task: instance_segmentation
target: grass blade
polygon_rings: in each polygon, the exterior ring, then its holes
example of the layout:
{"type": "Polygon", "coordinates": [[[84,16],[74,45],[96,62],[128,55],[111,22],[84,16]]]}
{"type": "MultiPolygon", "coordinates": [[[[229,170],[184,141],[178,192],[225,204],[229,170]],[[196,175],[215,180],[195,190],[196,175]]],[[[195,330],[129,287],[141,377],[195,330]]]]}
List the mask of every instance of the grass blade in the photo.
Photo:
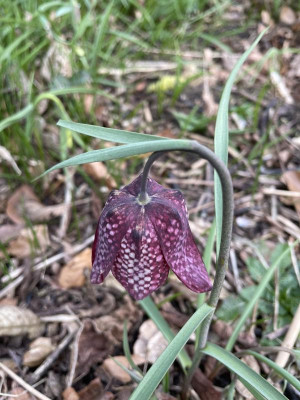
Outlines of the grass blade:
{"type": "MultiPolygon", "coordinates": [[[[215,145],[215,153],[227,166],[228,156],[228,131],[229,133],[228,124],[228,112],[230,96],[233,84],[239,71],[249,55],[261,39],[264,34],[265,34],[266,30],[264,30],[241,57],[236,64],[227,81],[221,97],[220,103],[217,115],[215,130],[215,137],[214,141],[215,145]]],[[[222,210],[223,208],[221,184],[218,176],[215,172],[215,204],[216,226],[217,253],[218,253],[221,239],[222,221],[222,210]]]]}
{"type": "Polygon", "coordinates": [[[243,379],[241,377],[240,380],[243,384],[253,395],[255,399],[256,400],[265,400],[265,397],[260,394],[256,389],[243,379]]]}
{"type": "MultiPolygon", "coordinates": [[[[208,273],[209,273],[211,269],[211,265],[213,250],[215,242],[216,230],[216,220],[214,219],[210,229],[203,255],[203,261],[208,273]]],[[[200,293],[198,296],[197,302],[197,306],[200,307],[204,302],[206,295],[205,293],[200,293]]]]}
{"type": "Polygon", "coordinates": [[[18,37],[3,50],[2,46],[1,48],[2,52],[0,55],[0,65],[4,65],[3,64],[6,60],[10,60],[13,58],[12,54],[15,49],[25,40],[32,34],[32,31],[30,30],[26,32],[18,37]]]}
{"type": "Polygon", "coordinates": [[[143,373],[139,367],[135,364],[131,356],[130,348],[129,347],[128,337],[127,324],[127,320],[124,321],[123,334],[123,350],[126,357],[132,369],[138,371],[141,376],[143,376],[143,373]]]}
{"type": "Polygon", "coordinates": [[[110,358],[117,364],[115,365],[117,365],[122,369],[137,383],[141,382],[142,378],[137,372],[131,370],[125,366],[123,364],[113,357],[110,358]]]}
{"type": "Polygon", "coordinates": [[[207,42],[212,44],[217,47],[221,50],[229,54],[232,54],[232,51],[230,47],[223,43],[216,37],[202,32],[203,33],[199,33],[199,37],[207,42]]]}
{"type": "Polygon", "coordinates": [[[240,378],[256,391],[262,396],[268,400],[287,400],[287,398],[279,392],[268,382],[262,377],[240,360],[231,353],[220,347],[212,343],[208,343],[204,349],[202,350],[204,354],[214,357],[216,359],[237,375],[240,378]]]}
{"type": "Polygon", "coordinates": [[[149,45],[145,42],[143,40],[139,39],[133,35],[125,32],[119,31],[110,31],[111,34],[116,36],[122,39],[122,40],[131,42],[138,45],[139,46],[144,49],[148,49],[149,47],[149,45]]]}
{"type": "Polygon", "coordinates": [[[165,140],[146,142],[136,143],[118,146],[104,149],[100,150],[95,150],[83,153],[70,158],[59,163],[49,169],[42,174],[39,178],[45,175],[51,171],[56,169],[61,168],[99,161],[104,161],[121,158],[142,154],[150,152],[166,150],[174,150],[178,149],[183,150],[187,149],[188,151],[192,146],[192,142],[188,140],[175,140],[165,140]]]}
{"type": "Polygon", "coordinates": [[[103,43],[104,36],[107,30],[108,22],[109,17],[111,13],[113,7],[114,1],[111,1],[108,5],[103,15],[98,29],[96,38],[94,43],[90,69],[93,76],[96,74],[96,70],[97,58],[101,50],[103,43]]]}
{"type": "Polygon", "coordinates": [[[87,124],[77,123],[71,121],[59,120],[57,125],[74,131],[83,134],[100,139],[118,143],[131,143],[144,142],[158,140],[171,140],[160,136],[151,135],[140,133],[101,127],[87,124]]]}
{"type": "MultiPolygon", "coordinates": [[[[226,350],[231,351],[236,341],[239,334],[247,319],[250,315],[256,303],[259,299],[272,277],[276,269],[280,266],[281,262],[290,252],[289,246],[280,256],[269,268],[266,272],[260,283],[257,287],[255,294],[252,298],[248,303],[243,312],[226,346],[226,350]]],[[[293,245],[297,244],[296,241],[293,245]]]]}
{"type": "Polygon", "coordinates": [[[0,132],[14,123],[22,119],[31,113],[34,109],[34,105],[30,103],[25,108],[14,114],[13,115],[6,118],[0,122],[0,132]]]}
{"type": "Polygon", "coordinates": [[[256,352],[250,350],[246,350],[245,353],[253,356],[259,360],[263,362],[272,368],[277,374],[285,379],[299,391],[300,391],[300,381],[297,379],[286,370],[268,358],[256,352]]]}
{"type": "Polygon", "coordinates": [[[213,312],[213,308],[205,304],[200,308],[198,309],[173,339],[165,350],[150,369],[131,396],[129,400],[148,400],[165,375],[183,347],[189,339],[191,335],[204,319],[213,312]]]}
{"type": "MultiPolygon", "coordinates": [[[[203,255],[203,261],[208,273],[210,272],[211,266],[212,255],[215,241],[216,227],[215,218],[211,226],[207,240],[203,255]]],[[[198,308],[204,303],[206,295],[206,293],[199,293],[197,297],[197,308],[198,308]]],[[[200,329],[196,329],[196,343],[197,345],[199,339],[200,329]]]]}

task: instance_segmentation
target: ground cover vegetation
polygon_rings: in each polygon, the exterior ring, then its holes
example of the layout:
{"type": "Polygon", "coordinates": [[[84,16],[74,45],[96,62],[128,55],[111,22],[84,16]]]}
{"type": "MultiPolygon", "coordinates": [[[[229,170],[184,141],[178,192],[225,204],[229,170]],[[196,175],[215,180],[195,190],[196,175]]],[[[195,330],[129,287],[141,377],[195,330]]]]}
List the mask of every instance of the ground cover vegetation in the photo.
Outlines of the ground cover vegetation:
{"type": "MultiPolygon", "coordinates": [[[[298,2],[265,1],[160,1],[116,0],[111,2],[81,1],[6,1],[1,0],[0,59],[0,337],[0,390],[2,398],[43,399],[142,399],[147,394],[142,382],[161,381],[152,398],[168,400],[188,396],[192,399],[274,399],[271,389],[258,380],[259,375],[287,399],[299,399],[299,356],[300,306],[299,238],[300,196],[299,128],[300,122],[299,93],[300,35],[298,2]],[[99,216],[111,191],[131,182],[141,171],[148,157],[146,141],[143,154],[53,170],[39,179],[35,179],[59,162],[91,150],[113,148],[117,137],[131,139],[119,130],[138,132],[170,139],[195,140],[216,152],[228,165],[234,188],[234,221],[229,268],[201,362],[186,392],[182,392],[199,335],[198,325],[211,311],[205,307],[205,294],[198,295],[189,290],[171,272],[166,284],[142,302],[135,302],[110,274],[99,287],[90,283],[92,245],[99,216]],[[263,30],[270,27],[251,50],[231,87],[228,115],[228,145],[217,128],[227,124],[226,109],[223,103],[224,124],[216,119],[223,90],[236,64],[263,30]],[[170,348],[163,352],[178,331],[173,347],[186,345],[181,353],[175,349],[173,362],[166,366],[172,357],[170,348]],[[70,121],[113,129],[98,134],[70,121]],[[258,375],[253,376],[243,366],[247,366],[258,375]]],[[[218,219],[221,208],[214,200],[214,173],[209,163],[193,154],[178,152],[166,154],[156,160],[151,170],[151,177],[168,189],[180,189],[187,204],[191,229],[212,281],[214,277],[219,240],[218,219]]]]}

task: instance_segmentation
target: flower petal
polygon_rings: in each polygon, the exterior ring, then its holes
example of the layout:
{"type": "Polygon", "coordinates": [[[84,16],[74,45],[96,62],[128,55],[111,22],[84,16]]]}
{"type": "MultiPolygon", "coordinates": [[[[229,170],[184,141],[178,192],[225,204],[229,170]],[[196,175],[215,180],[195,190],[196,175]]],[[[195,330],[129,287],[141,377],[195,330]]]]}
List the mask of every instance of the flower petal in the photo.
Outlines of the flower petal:
{"type": "Polygon", "coordinates": [[[188,233],[186,236],[185,241],[182,242],[182,251],[178,248],[174,253],[173,258],[172,256],[169,265],[172,270],[183,283],[189,288],[193,291],[200,293],[210,291],[212,287],[212,285],[206,269],[198,249],[194,241],[190,228],[188,226],[188,233]]]}
{"type": "Polygon", "coordinates": [[[157,195],[152,196],[154,197],[153,198],[154,202],[156,198],[163,199],[165,199],[172,208],[176,208],[176,209],[179,213],[183,219],[188,219],[188,212],[184,198],[181,192],[178,190],[164,189],[166,190],[162,191],[157,195]]]}
{"type": "MultiPolygon", "coordinates": [[[[128,185],[123,187],[122,191],[124,191],[136,197],[139,195],[141,187],[142,174],[140,174],[135,180],[128,185]]],[[[147,194],[151,196],[164,190],[166,189],[161,185],[151,178],[147,178],[146,190],[147,194]]]]}
{"type": "Polygon", "coordinates": [[[172,270],[185,285],[193,291],[200,293],[210,290],[212,286],[205,267],[198,249],[195,243],[185,215],[185,208],[181,202],[180,209],[172,207],[172,203],[165,198],[154,198],[151,203],[147,204],[147,215],[149,215],[155,229],[160,240],[160,244],[163,254],[168,265],[172,270]]]}
{"type": "Polygon", "coordinates": [[[142,213],[135,229],[129,229],[122,241],[121,246],[115,261],[112,271],[117,280],[124,286],[131,296],[137,300],[143,299],[163,284],[167,278],[169,270],[162,253],[157,236],[151,221],[142,213]]]}
{"type": "Polygon", "coordinates": [[[110,196],[104,208],[99,221],[94,241],[92,255],[92,260],[93,264],[91,274],[91,283],[101,283],[105,278],[112,267],[120,247],[122,239],[128,230],[130,225],[134,225],[137,217],[138,206],[132,199],[128,199],[129,196],[119,191],[114,191],[110,196]]]}

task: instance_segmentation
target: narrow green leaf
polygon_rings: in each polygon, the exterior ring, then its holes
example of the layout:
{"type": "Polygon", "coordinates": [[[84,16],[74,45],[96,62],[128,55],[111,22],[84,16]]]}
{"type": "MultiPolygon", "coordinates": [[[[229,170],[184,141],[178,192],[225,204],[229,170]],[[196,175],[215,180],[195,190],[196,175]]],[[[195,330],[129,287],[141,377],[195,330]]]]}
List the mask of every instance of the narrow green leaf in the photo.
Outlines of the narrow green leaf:
{"type": "MultiPolygon", "coordinates": [[[[256,291],[254,295],[248,303],[245,308],[226,346],[226,350],[231,351],[236,341],[239,334],[247,319],[250,315],[256,303],[264,292],[266,287],[271,279],[275,271],[281,264],[284,259],[288,254],[290,252],[290,248],[287,248],[269,268],[261,280],[260,284],[257,287],[256,291]]],[[[296,241],[293,245],[297,245],[296,241]]]]}
{"type": "Polygon", "coordinates": [[[140,375],[143,376],[143,372],[141,370],[134,362],[131,356],[130,348],[129,347],[128,337],[127,324],[127,320],[124,321],[123,332],[123,347],[124,353],[132,369],[133,369],[139,372],[140,375]]]}
{"type": "Polygon", "coordinates": [[[271,367],[277,374],[285,379],[299,391],[300,391],[300,381],[297,379],[286,370],[268,358],[256,352],[249,350],[245,351],[245,353],[246,353],[253,356],[271,367]]]}
{"type": "Polygon", "coordinates": [[[205,304],[196,311],[171,342],[147,373],[141,382],[131,396],[129,400],[148,400],[151,396],[178,355],[180,351],[189,339],[191,335],[204,319],[213,312],[213,308],[205,304]]]}
{"type": "Polygon", "coordinates": [[[158,140],[171,140],[166,138],[158,136],[140,133],[114,129],[91,125],[87,124],[77,123],[71,121],[59,120],[57,125],[74,131],[85,135],[90,136],[104,140],[119,143],[131,143],[144,142],[158,140]]]}
{"type": "Polygon", "coordinates": [[[22,119],[28,115],[33,111],[34,107],[34,105],[30,103],[25,108],[14,114],[6,118],[0,122],[0,132],[17,121],[22,119]]]}
{"type": "MultiPolygon", "coordinates": [[[[216,221],[215,218],[211,226],[207,240],[203,255],[203,261],[208,273],[210,272],[211,268],[211,263],[216,234],[216,221]]],[[[199,307],[204,303],[206,295],[206,293],[201,293],[198,295],[197,302],[197,306],[199,307]]]]}
{"type": "Polygon", "coordinates": [[[99,161],[104,161],[121,158],[142,154],[150,152],[166,150],[187,150],[191,149],[192,141],[186,140],[175,140],[165,140],[146,142],[136,143],[118,146],[104,149],[100,150],[95,150],[80,154],[63,161],[57,164],[46,171],[36,179],[37,179],[45,175],[51,171],[56,169],[61,168],[99,161]]]}
{"type": "Polygon", "coordinates": [[[244,385],[253,395],[255,399],[256,400],[265,400],[266,398],[259,393],[256,389],[243,379],[241,377],[240,380],[244,385]]]}
{"type": "Polygon", "coordinates": [[[12,56],[13,51],[25,40],[33,33],[31,32],[33,31],[29,30],[16,38],[18,39],[16,39],[6,47],[4,48],[1,47],[2,52],[0,55],[0,65],[4,63],[4,61],[14,58],[12,56]]]}
{"type": "MultiPolygon", "coordinates": [[[[211,266],[212,255],[215,241],[216,231],[216,223],[214,218],[213,224],[211,226],[207,240],[205,248],[203,255],[203,261],[208,273],[210,272],[211,266]]],[[[199,293],[197,297],[197,308],[198,308],[204,303],[206,295],[206,293],[199,293]]],[[[200,329],[200,328],[196,330],[196,347],[199,339],[200,329]]]]}
{"type": "Polygon", "coordinates": [[[232,52],[231,48],[222,42],[216,37],[215,36],[204,33],[203,34],[202,32],[198,34],[200,38],[218,47],[223,51],[229,54],[232,54],[232,52]]]}
{"type": "Polygon", "coordinates": [[[101,21],[99,25],[95,41],[93,47],[92,55],[91,60],[91,65],[90,67],[92,76],[93,75],[95,75],[96,71],[97,58],[100,52],[103,45],[104,39],[105,34],[107,30],[109,17],[113,8],[114,0],[112,0],[108,5],[102,17],[101,16],[101,21]]]}
{"type": "Polygon", "coordinates": [[[124,41],[132,42],[132,43],[136,44],[142,48],[145,49],[149,49],[150,46],[144,41],[131,34],[121,31],[119,31],[111,30],[110,33],[111,34],[116,36],[120,38],[124,41]]]}
{"type": "Polygon", "coordinates": [[[268,400],[287,400],[287,398],[279,392],[267,381],[248,366],[236,357],[231,353],[220,347],[215,344],[207,343],[206,347],[201,351],[205,354],[215,358],[233,372],[240,378],[249,385],[262,396],[263,396],[268,400]]]}
{"type": "MultiPolygon", "coordinates": [[[[149,296],[139,302],[139,303],[147,314],[157,326],[167,340],[169,343],[174,339],[175,335],[171,329],[168,324],[159,311],[157,307],[149,296]]],[[[191,366],[192,362],[185,350],[182,350],[178,355],[178,359],[184,371],[191,366]]]]}
{"type": "Polygon", "coordinates": [[[97,94],[105,97],[109,99],[113,102],[117,104],[119,104],[120,103],[118,99],[117,99],[112,95],[107,92],[107,91],[96,88],[87,87],[83,86],[84,87],[78,86],[72,86],[68,87],[55,89],[50,90],[49,93],[51,93],[57,96],[73,94],[97,94]]]}
{"type": "Polygon", "coordinates": [[[39,6],[38,7],[38,11],[42,13],[46,12],[48,9],[57,6],[59,6],[64,4],[64,2],[62,1],[53,0],[39,6]]]}
{"type": "Polygon", "coordinates": [[[113,357],[111,357],[114,362],[121,368],[137,383],[141,382],[142,378],[142,376],[138,373],[134,371],[131,370],[125,366],[123,364],[113,357]]]}
{"type": "MultiPolygon", "coordinates": [[[[236,384],[236,380],[234,375],[234,380],[233,378],[230,384],[226,389],[226,393],[225,398],[227,400],[234,400],[236,389],[235,391],[236,384]]],[[[264,398],[263,400],[265,400],[264,398]]]]}
{"type": "MultiPolygon", "coordinates": [[[[215,137],[214,141],[215,145],[215,153],[227,166],[228,156],[228,112],[230,96],[233,84],[239,71],[249,55],[264,35],[267,29],[266,28],[258,37],[248,49],[243,54],[236,64],[227,81],[223,91],[217,115],[215,130],[215,137]]],[[[217,243],[217,252],[218,254],[221,238],[223,205],[221,184],[218,176],[215,171],[215,209],[216,221],[217,243]]]]}

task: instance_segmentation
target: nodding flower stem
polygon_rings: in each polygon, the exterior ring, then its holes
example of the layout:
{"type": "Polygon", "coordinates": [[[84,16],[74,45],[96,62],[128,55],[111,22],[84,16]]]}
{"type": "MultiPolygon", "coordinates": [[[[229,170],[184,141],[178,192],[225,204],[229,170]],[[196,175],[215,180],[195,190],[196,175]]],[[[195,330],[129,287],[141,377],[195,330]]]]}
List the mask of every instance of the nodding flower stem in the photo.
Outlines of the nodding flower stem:
{"type": "Polygon", "coordinates": [[[151,167],[155,160],[156,160],[162,155],[166,153],[166,151],[157,151],[159,152],[152,153],[144,167],[142,175],[141,187],[140,194],[138,198],[140,202],[146,202],[148,197],[147,192],[146,183],[147,185],[147,178],[151,167]]]}
{"type": "MultiPolygon", "coordinates": [[[[185,148],[169,149],[173,151],[178,150],[191,152],[196,154],[202,158],[207,159],[217,172],[221,182],[223,203],[222,230],[220,246],[216,264],[216,273],[212,289],[208,301],[209,306],[216,308],[224,281],[227,268],[230,248],[233,220],[233,188],[230,174],[225,164],[209,149],[193,140],[189,149],[185,148]]],[[[207,340],[208,333],[213,314],[201,324],[200,331],[199,340],[196,348],[192,365],[187,373],[182,393],[187,393],[192,377],[200,362],[202,355],[201,349],[205,347],[207,340]]],[[[140,200],[145,200],[147,197],[146,184],[149,171],[154,161],[169,150],[164,148],[164,151],[159,151],[152,154],[149,158],[143,170],[140,200]]]]}

